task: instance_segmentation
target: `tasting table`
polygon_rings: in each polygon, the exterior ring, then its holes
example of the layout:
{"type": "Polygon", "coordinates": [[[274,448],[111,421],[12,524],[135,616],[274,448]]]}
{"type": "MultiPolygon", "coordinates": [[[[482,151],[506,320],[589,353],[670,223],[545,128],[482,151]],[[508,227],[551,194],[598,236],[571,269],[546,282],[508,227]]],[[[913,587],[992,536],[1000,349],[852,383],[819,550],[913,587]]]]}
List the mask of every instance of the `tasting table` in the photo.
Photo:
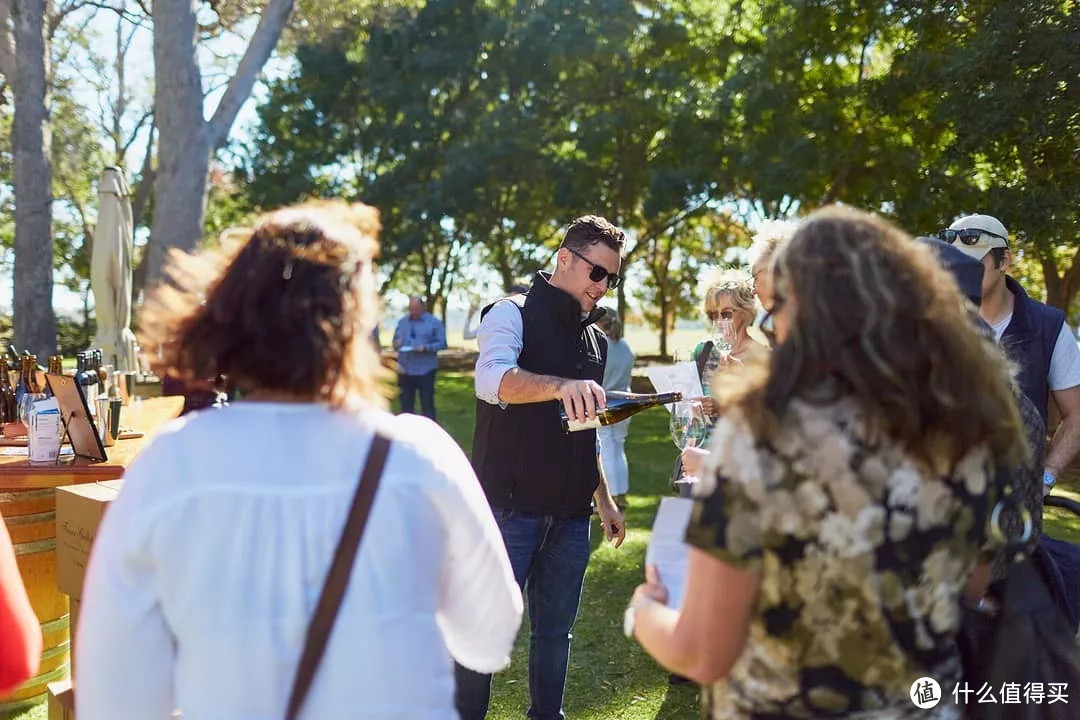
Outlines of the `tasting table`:
{"type": "Polygon", "coordinates": [[[0,512],[13,543],[19,570],[35,613],[41,623],[44,645],[39,674],[0,702],[0,720],[44,700],[47,695],[47,684],[64,678],[69,674],[70,636],[69,598],[57,589],[56,536],[56,488],[60,486],[119,479],[159,426],[178,415],[183,405],[183,396],[163,396],[135,402],[121,409],[121,426],[144,433],[142,437],[117,440],[114,446],[106,448],[107,461],[97,462],[78,457],[65,459],[59,464],[31,465],[26,456],[0,455],[0,512]]]}

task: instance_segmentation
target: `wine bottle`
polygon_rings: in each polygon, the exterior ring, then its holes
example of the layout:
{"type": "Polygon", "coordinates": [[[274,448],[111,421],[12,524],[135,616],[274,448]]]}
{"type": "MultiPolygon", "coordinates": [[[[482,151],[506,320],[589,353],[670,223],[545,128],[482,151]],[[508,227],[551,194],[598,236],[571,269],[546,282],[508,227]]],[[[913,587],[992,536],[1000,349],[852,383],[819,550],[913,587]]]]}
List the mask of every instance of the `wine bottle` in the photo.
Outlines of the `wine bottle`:
{"type": "MultiPolygon", "coordinates": [[[[60,355],[53,355],[49,357],[48,364],[48,374],[54,375],[63,374],[62,363],[62,359],[60,355]]],[[[43,387],[46,397],[52,397],[53,395],[52,389],[47,380],[46,381],[43,387]]]]}
{"type": "Polygon", "coordinates": [[[0,356],[0,423],[10,423],[18,421],[18,412],[14,389],[11,384],[10,379],[8,362],[6,356],[0,356]]]}
{"type": "Polygon", "coordinates": [[[44,395],[44,388],[39,377],[39,368],[36,355],[30,355],[28,361],[28,373],[27,392],[37,395],[44,395]]]}
{"type": "Polygon", "coordinates": [[[107,396],[108,373],[109,368],[103,364],[103,351],[100,349],[94,351],[94,371],[98,378],[98,396],[101,397],[107,396]]]}
{"type": "Polygon", "coordinates": [[[568,419],[564,408],[560,407],[560,415],[562,424],[565,431],[572,432],[596,428],[602,426],[613,425],[651,407],[677,402],[682,399],[682,393],[676,392],[653,394],[639,394],[613,391],[606,393],[606,406],[604,410],[597,412],[595,420],[577,421],[572,421],[568,419]]]}
{"type": "Polygon", "coordinates": [[[91,415],[96,415],[96,407],[95,403],[97,386],[99,381],[96,372],[93,372],[90,366],[90,353],[86,351],[78,353],[77,362],[76,383],[80,388],[85,398],[91,415]]]}
{"type": "Polygon", "coordinates": [[[27,379],[28,357],[19,355],[19,367],[14,392],[17,408],[21,405],[22,399],[27,391],[27,379]]]}

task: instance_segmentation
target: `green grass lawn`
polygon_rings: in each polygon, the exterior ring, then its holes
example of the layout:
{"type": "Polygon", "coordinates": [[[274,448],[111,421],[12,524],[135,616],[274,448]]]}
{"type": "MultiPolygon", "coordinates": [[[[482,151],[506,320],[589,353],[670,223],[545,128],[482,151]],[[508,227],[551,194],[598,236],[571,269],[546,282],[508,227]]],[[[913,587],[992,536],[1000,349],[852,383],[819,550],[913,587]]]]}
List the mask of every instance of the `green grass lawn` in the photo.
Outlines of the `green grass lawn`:
{"type": "MultiPolygon", "coordinates": [[[[676,451],[668,435],[667,414],[659,408],[634,417],[627,444],[631,472],[627,540],[619,550],[599,541],[603,535],[595,522],[593,529],[593,555],[587,572],[581,610],[574,633],[565,709],[569,719],[671,720],[697,717],[697,691],[691,687],[668,687],[667,674],[621,633],[621,616],[634,587],[641,581],[645,547],[660,497],[668,494],[667,479],[676,451]]],[[[472,445],[474,402],[471,374],[440,373],[436,398],[440,422],[468,452],[472,445]]],[[[509,669],[495,677],[490,718],[498,720],[522,719],[528,705],[527,660],[527,636],[524,630],[519,635],[509,669]]],[[[1048,508],[1045,523],[1049,535],[1080,543],[1080,519],[1048,508]]],[[[19,716],[16,720],[47,720],[43,705],[19,716]]],[[[1061,491],[1079,499],[1076,483],[1066,483],[1061,491]]]]}

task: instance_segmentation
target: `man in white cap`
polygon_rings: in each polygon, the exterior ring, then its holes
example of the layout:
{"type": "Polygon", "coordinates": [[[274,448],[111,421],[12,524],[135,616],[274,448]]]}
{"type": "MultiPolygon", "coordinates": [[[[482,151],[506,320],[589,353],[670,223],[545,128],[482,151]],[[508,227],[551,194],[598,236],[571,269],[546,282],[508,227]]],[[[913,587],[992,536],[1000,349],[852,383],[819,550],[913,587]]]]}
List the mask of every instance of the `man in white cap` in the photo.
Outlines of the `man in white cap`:
{"type": "Polygon", "coordinates": [[[1080,350],[1062,311],[1030,298],[1016,280],[1007,274],[1012,261],[1008,231],[998,219],[988,215],[976,214],[959,218],[941,233],[941,238],[966,254],[982,262],[984,266],[980,315],[993,329],[996,339],[1019,369],[1017,380],[1021,390],[1032,400],[1046,424],[1051,397],[1062,419],[1046,457],[1043,479],[1045,491],[1049,491],[1080,450],[1080,350]]]}

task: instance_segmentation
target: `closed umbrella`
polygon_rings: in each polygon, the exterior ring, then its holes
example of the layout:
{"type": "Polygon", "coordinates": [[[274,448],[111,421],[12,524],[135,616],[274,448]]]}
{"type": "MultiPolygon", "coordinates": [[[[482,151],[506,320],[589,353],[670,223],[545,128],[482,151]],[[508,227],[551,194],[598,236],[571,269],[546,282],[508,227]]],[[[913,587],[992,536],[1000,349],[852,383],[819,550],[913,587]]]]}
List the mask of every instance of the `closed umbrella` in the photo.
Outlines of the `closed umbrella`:
{"type": "Polygon", "coordinates": [[[114,166],[104,170],[99,181],[99,212],[95,230],[91,267],[91,288],[94,294],[97,331],[93,345],[102,349],[105,360],[112,363],[117,370],[128,372],[137,370],[137,343],[131,330],[133,226],[130,192],[122,171],[114,166]]]}

